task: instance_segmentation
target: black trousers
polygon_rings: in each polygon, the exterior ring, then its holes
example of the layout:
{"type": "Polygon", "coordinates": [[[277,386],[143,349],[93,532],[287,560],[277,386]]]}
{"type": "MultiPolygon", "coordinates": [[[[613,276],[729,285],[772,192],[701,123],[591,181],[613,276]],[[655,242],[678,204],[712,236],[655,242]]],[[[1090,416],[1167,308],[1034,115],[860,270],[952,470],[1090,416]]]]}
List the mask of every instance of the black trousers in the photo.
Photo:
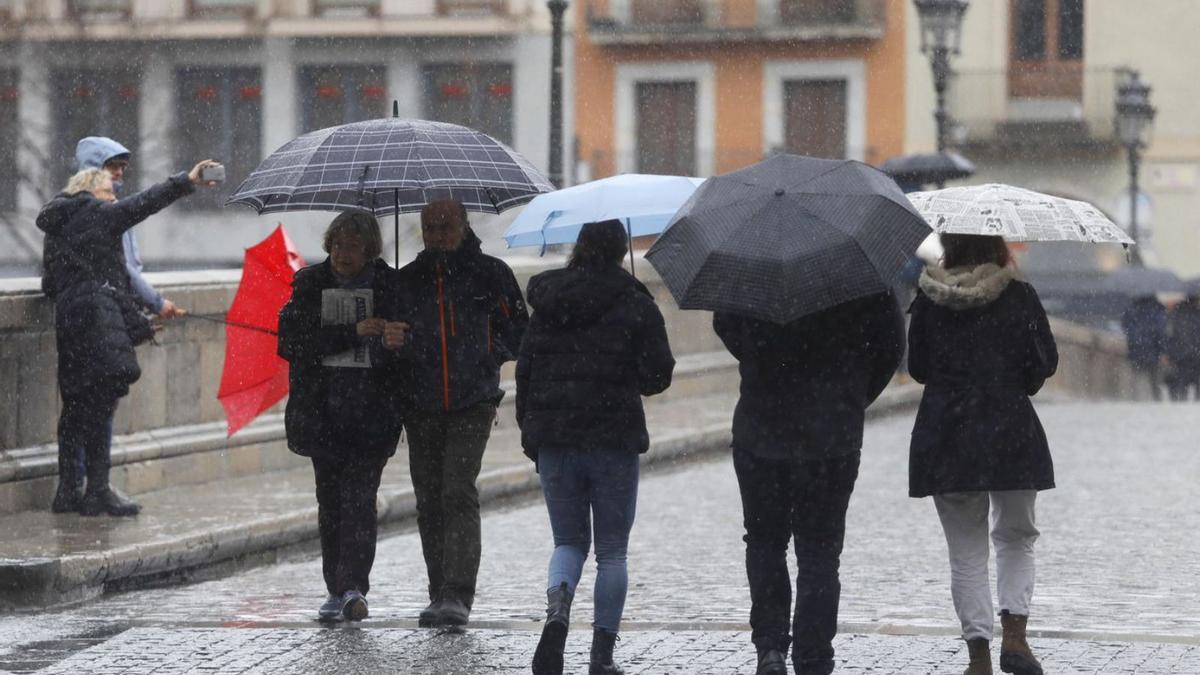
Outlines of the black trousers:
{"type": "Polygon", "coordinates": [[[410,413],[406,418],[405,427],[408,433],[410,468],[418,510],[418,525],[429,582],[429,594],[431,601],[442,595],[452,595],[470,607],[473,603],[481,551],[481,527],[478,492],[476,482],[496,411],[495,404],[485,402],[464,410],[445,413],[410,413]]]}
{"type": "Polygon", "coordinates": [[[840,593],[839,566],[845,531],[845,517],[858,472],[860,452],[825,460],[806,461],[767,459],[734,449],[734,463],[743,505],[746,549],[746,565],[751,595],[752,640],[758,649],[775,649],[786,653],[790,644],[796,673],[826,675],[834,670],[832,641],[836,634],[840,593]],[[796,603],[790,618],[793,635],[788,636],[792,590],[787,561],[788,539],[793,540],[797,558],[796,603]]]}
{"type": "Polygon", "coordinates": [[[60,482],[68,484],[82,484],[86,474],[90,482],[89,489],[97,490],[108,485],[114,417],[119,398],[96,392],[64,396],[58,426],[58,458],[60,482]]]}
{"type": "Polygon", "coordinates": [[[362,452],[338,458],[312,458],[315,476],[319,529],[322,554],[322,570],[328,593],[339,596],[350,590],[357,590],[365,595],[369,590],[369,576],[375,557],[377,534],[377,518],[376,499],[382,473],[388,457],[362,452]]]}

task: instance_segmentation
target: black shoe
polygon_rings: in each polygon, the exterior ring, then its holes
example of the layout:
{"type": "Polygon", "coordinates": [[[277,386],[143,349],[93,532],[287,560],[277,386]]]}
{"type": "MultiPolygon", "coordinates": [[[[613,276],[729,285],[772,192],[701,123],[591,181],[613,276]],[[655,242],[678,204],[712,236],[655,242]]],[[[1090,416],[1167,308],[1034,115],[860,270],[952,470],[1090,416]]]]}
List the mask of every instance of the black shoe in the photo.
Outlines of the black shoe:
{"type": "Polygon", "coordinates": [[[787,669],[785,657],[783,653],[777,650],[771,649],[759,649],[758,656],[756,675],[787,675],[787,669]]]}
{"type": "Polygon", "coordinates": [[[567,582],[562,582],[559,587],[547,591],[547,618],[532,663],[532,675],[562,675],[564,666],[563,661],[565,643],[569,628],[569,615],[573,594],[568,588],[567,582]]]}
{"type": "Polygon", "coordinates": [[[457,597],[453,595],[445,595],[438,604],[436,610],[440,615],[437,625],[460,626],[465,625],[469,622],[470,608],[467,604],[457,597]]]}
{"type": "Polygon", "coordinates": [[[613,650],[615,642],[618,638],[617,633],[595,628],[593,634],[590,657],[589,675],[624,675],[624,671],[613,662],[613,650]]]}
{"type": "Polygon", "coordinates": [[[441,622],[440,598],[434,598],[427,607],[420,612],[418,622],[419,627],[431,627],[439,625],[441,622]]]}
{"type": "Polygon", "coordinates": [[[350,621],[362,621],[368,617],[368,605],[364,596],[358,590],[351,590],[345,592],[342,597],[342,603],[341,612],[344,619],[350,621]]]}
{"type": "Polygon", "coordinates": [[[341,612],[342,608],[342,599],[339,595],[329,594],[324,602],[318,610],[318,620],[327,622],[340,620],[342,616],[341,612]]]}
{"type": "Polygon", "coordinates": [[[83,482],[64,481],[60,480],[51,506],[52,513],[63,513],[78,512],[81,507],[83,499],[83,482]]]}
{"type": "Polygon", "coordinates": [[[82,500],[79,512],[85,516],[96,516],[104,514],[121,517],[126,516],[136,516],[140,511],[140,505],[126,498],[116,490],[107,485],[94,489],[89,485],[88,489],[82,500]]]}

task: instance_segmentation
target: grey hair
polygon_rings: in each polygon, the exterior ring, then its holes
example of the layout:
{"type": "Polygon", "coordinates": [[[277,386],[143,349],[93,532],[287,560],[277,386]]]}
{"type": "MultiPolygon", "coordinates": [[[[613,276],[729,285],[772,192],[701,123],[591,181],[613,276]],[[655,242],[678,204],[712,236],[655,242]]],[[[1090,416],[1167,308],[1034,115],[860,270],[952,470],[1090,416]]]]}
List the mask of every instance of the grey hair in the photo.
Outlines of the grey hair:
{"type": "Polygon", "coordinates": [[[327,253],[331,252],[334,241],[340,235],[350,235],[360,238],[364,245],[367,259],[374,260],[382,255],[382,238],[380,226],[375,216],[369,213],[356,211],[350,211],[339,214],[330,224],[324,233],[323,248],[327,253]]]}
{"type": "Polygon", "coordinates": [[[71,176],[63,192],[70,195],[74,195],[83,192],[93,193],[98,189],[102,188],[106,183],[112,185],[112,178],[108,171],[100,168],[92,168],[79,171],[71,176]]]}

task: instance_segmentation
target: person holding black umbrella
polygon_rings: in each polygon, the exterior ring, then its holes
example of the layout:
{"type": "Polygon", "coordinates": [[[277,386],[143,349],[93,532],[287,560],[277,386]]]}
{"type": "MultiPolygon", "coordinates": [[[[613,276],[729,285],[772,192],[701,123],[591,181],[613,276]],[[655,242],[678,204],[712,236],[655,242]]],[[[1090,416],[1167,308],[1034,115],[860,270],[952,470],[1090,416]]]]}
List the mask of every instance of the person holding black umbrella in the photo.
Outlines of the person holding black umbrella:
{"type": "Polygon", "coordinates": [[[1037,491],[1054,488],[1054,471],[1047,440],[1030,399],[1056,371],[1058,356],[1047,318],[1033,287],[1013,278],[1006,242],[999,236],[941,234],[944,251],[942,266],[928,266],[919,281],[920,290],[910,309],[909,373],[925,386],[910,444],[909,489],[910,497],[932,496],[947,539],[951,571],[951,592],[971,661],[965,675],[990,675],[993,609],[988,570],[989,506],[992,542],[996,549],[998,593],[1003,634],[1000,661],[1002,671],[1022,675],[1040,675],[1042,671],[1026,640],[1026,628],[1034,583],[1034,544],[1040,534],[1034,523],[1037,491]]]}
{"type": "Polygon", "coordinates": [[[498,376],[502,363],[516,359],[528,317],[521,291],[512,270],[502,260],[482,253],[480,240],[470,228],[464,204],[452,198],[431,201],[420,213],[424,251],[398,272],[405,318],[412,327],[402,351],[407,377],[404,395],[411,475],[417,504],[418,526],[428,575],[430,604],[418,617],[422,626],[467,624],[474,599],[481,551],[481,523],[476,482],[498,406],[504,394],[498,376]]]}
{"type": "Polygon", "coordinates": [[[369,575],[374,562],[377,532],[376,496],[384,467],[396,449],[401,431],[398,373],[393,352],[403,346],[405,324],[396,320],[396,271],[381,260],[382,244],[379,223],[370,213],[344,212],[334,219],[325,232],[323,246],[330,256],[323,262],[302,269],[294,275],[292,296],[279,315],[279,356],[288,361],[290,392],[284,417],[289,450],[311,459],[314,468],[323,576],[328,596],[317,612],[319,620],[362,620],[368,616],[369,575]]]}

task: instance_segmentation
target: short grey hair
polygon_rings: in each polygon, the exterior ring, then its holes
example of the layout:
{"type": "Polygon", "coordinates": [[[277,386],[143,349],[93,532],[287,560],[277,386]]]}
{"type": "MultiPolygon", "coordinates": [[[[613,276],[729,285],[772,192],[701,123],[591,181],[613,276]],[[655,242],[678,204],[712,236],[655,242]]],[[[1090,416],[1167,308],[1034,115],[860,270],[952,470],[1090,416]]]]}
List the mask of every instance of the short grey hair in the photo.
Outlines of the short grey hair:
{"type": "Polygon", "coordinates": [[[339,214],[330,224],[324,233],[323,248],[327,253],[331,252],[334,241],[339,236],[348,235],[360,238],[364,245],[367,259],[372,260],[382,256],[382,237],[379,223],[373,214],[359,211],[350,211],[339,214]]]}
{"type": "Polygon", "coordinates": [[[70,195],[74,195],[83,192],[95,193],[95,191],[102,188],[107,184],[111,187],[112,179],[108,171],[100,168],[83,169],[71,176],[63,192],[70,195]]]}

